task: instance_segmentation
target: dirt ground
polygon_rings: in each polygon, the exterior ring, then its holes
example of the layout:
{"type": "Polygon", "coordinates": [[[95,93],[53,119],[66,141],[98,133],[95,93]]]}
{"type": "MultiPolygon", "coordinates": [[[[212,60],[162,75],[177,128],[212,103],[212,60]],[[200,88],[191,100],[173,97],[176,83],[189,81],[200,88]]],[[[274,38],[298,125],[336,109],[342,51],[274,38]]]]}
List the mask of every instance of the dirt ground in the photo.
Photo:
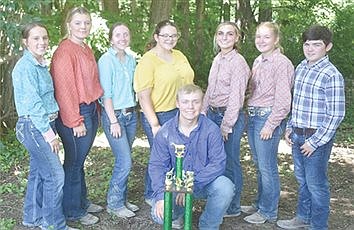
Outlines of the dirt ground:
{"type": "MultiPolygon", "coordinates": [[[[331,213],[329,223],[329,229],[341,229],[354,230],[354,148],[340,147],[336,146],[333,150],[329,167],[329,172],[331,187],[331,213]]],[[[150,207],[143,200],[143,178],[146,166],[148,149],[144,142],[136,141],[133,154],[134,164],[130,178],[129,189],[129,200],[139,206],[140,208],[135,217],[128,219],[119,218],[112,216],[105,211],[98,214],[100,221],[99,223],[89,227],[83,226],[78,223],[68,222],[69,225],[78,228],[88,230],[98,229],[103,230],[125,230],[129,229],[134,230],[147,230],[162,229],[162,227],[153,223],[150,217],[150,207]]],[[[106,194],[113,158],[101,134],[96,140],[95,146],[92,150],[86,163],[86,175],[90,199],[95,203],[106,206],[106,194]]],[[[297,184],[293,174],[293,168],[291,156],[289,150],[283,142],[279,149],[279,170],[281,178],[281,197],[279,205],[279,219],[288,218],[292,218],[296,209],[297,189],[297,184]]],[[[10,219],[15,220],[15,230],[22,230],[29,229],[21,226],[22,215],[23,193],[5,193],[1,194],[0,203],[0,219],[10,219]]],[[[242,155],[242,163],[244,179],[244,186],[242,196],[242,205],[250,205],[255,197],[256,192],[256,185],[255,170],[250,155],[246,140],[243,140],[242,155]]],[[[245,229],[278,229],[275,224],[270,224],[254,225],[246,223],[243,219],[246,214],[242,214],[241,216],[233,218],[225,218],[221,228],[222,230],[245,229]]],[[[19,184],[24,183],[19,180],[19,168],[14,168],[12,172],[6,175],[0,172],[0,178],[7,178],[0,180],[8,183],[19,184]]],[[[204,201],[194,201],[193,224],[193,229],[197,229],[198,219],[203,209],[204,201]]]]}

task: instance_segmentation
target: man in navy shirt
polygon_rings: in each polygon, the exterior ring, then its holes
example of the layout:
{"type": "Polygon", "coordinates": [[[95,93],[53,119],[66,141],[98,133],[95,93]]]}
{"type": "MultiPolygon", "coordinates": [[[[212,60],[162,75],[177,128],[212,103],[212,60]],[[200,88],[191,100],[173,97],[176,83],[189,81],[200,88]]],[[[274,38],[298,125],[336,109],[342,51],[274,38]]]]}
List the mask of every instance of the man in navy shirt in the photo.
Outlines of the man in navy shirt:
{"type": "Polygon", "coordinates": [[[298,204],[296,213],[296,217],[290,220],[279,220],[276,225],[285,229],[295,229],[303,227],[310,227],[310,229],[323,230],[328,229],[328,224],[330,197],[329,185],[327,173],[328,169],[328,163],[334,140],[336,130],[345,116],[345,105],[344,82],[343,77],[337,69],[329,60],[327,53],[332,47],[332,33],[328,28],[318,25],[313,25],[302,34],[303,46],[303,51],[306,58],[296,67],[291,117],[288,123],[285,138],[288,144],[292,146],[292,151],[295,175],[299,184],[298,195],[298,204]]]}
{"type": "MultiPolygon", "coordinates": [[[[226,156],[222,136],[219,127],[210,120],[200,113],[201,111],[203,95],[202,90],[196,85],[189,84],[184,86],[178,91],[176,104],[179,111],[176,116],[163,125],[156,135],[152,149],[149,165],[149,174],[152,180],[152,184],[154,201],[152,208],[152,219],[159,224],[163,224],[165,174],[176,166],[176,158],[174,145],[185,145],[185,150],[183,164],[184,171],[194,171],[194,188],[193,197],[197,199],[206,199],[206,204],[205,209],[199,220],[199,229],[219,229],[219,226],[234,194],[234,185],[227,177],[223,176],[226,163],[226,156]]],[[[182,228],[183,224],[182,219],[183,213],[184,197],[183,193],[174,194],[173,209],[173,228],[182,228]]]]}

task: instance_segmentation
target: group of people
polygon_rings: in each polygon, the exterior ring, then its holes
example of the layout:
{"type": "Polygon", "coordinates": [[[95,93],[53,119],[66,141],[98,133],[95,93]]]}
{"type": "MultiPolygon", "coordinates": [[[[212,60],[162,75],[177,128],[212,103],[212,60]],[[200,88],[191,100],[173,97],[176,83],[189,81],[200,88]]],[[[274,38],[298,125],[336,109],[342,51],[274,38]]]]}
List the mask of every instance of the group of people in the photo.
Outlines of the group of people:
{"type": "MultiPolygon", "coordinates": [[[[60,43],[53,56],[49,71],[44,56],[48,47],[49,36],[46,27],[39,23],[29,23],[22,30],[24,53],[12,72],[16,108],[19,117],[16,127],[16,137],[30,153],[30,168],[24,205],[23,226],[45,229],[75,229],[68,226],[66,221],[79,221],[84,225],[93,225],[100,219],[92,213],[101,212],[104,208],[88,201],[84,167],[85,160],[93,143],[98,126],[99,113],[101,114],[102,126],[115,158],[112,175],[107,194],[107,212],[117,216],[127,218],[135,216],[140,207],[127,200],[127,184],[132,165],[132,147],[138,121],[137,98],[141,109],[140,113],[141,123],[150,145],[150,158],[145,177],[144,199],[151,207],[152,219],[158,223],[163,224],[164,202],[163,197],[165,176],[175,165],[176,159],[174,145],[184,145],[183,170],[194,172],[194,185],[193,196],[197,199],[206,199],[205,209],[199,220],[199,229],[219,229],[224,217],[240,216],[242,212],[250,214],[243,219],[253,225],[277,221],[280,184],[277,163],[278,144],[284,132],[287,143],[292,146],[296,177],[299,183],[299,197],[296,217],[290,220],[278,220],[278,226],[287,229],[291,229],[308,226],[312,229],[327,229],[330,197],[327,170],[328,162],[336,130],[344,116],[345,109],[343,77],[328,59],[327,53],[332,47],[332,34],[326,27],[315,25],[306,30],[302,37],[305,58],[294,71],[293,63],[281,52],[279,26],[272,22],[263,22],[256,29],[255,44],[260,54],[255,60],[251,70],[238,49],[241,33],[234,22],[223,22],[218,25],[214,37],[215,56],[210,70],[207,89],[204,96],[202,89],[193,83],[194,72],[185,55],[175,48],[180,35],[175,24],[167,19],[158,23],[139,63],[126,50],[130,45],[131,35],[128,26],[123,23],[116,23],[110,28],[109,35],[110,47],[97,62],[90,47],[84,42],[90,32],[92,22],[89,11],[82,7],[76,7],[69,11],[66,19],[67,35],[60,43]],[[246,128],[248,141],[257,171],[258,191],[254,204],[241,207],[242,171],[240,160],[240,140],[246,128]],[[60,139],[64,147],[64,162],[63,167],[58,156],[60,139]]],[[[183,227],[184,193],[174,193],[172,227],[179,229],[183,227]]]]}

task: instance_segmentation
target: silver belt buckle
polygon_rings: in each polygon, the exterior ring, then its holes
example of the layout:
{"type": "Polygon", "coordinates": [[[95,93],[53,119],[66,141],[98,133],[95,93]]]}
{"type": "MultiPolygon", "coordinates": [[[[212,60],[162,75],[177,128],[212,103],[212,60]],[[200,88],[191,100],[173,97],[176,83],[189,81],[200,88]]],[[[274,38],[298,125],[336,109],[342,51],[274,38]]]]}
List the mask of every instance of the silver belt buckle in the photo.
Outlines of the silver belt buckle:
{"type": "Polygon", "coordinates": [[[122,114],[125,116],[127,116],[131,114],[133,112],[127,112],[126,108],[122,110],[122,114]]]}
{"type": "Polygon", "coordinates": [[[58,113],[57,112],[55,113],[49,114],[48,117],[49,121],[51,122],[58,118],[58,113]]]}
{"type": "Polygon", "coordinates": [[[254,107],[248,107],[247,112],[248,110],[248,115],[251,116],[255,116],[256,115],[256,111],[254,107]]]}

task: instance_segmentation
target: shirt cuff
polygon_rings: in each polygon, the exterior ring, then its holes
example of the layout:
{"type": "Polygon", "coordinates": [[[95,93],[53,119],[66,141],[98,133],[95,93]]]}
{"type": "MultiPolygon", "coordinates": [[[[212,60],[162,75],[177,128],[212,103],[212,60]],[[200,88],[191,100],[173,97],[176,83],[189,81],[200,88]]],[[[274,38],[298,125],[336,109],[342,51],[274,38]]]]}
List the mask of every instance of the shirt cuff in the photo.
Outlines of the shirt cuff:
{"type": "Polygon", "coordinates": [[[51,142],[56,138],[56,134],[54,132],[50,127],[49,130],[42,134],[46,142],[50,143],[51,142]]]}

